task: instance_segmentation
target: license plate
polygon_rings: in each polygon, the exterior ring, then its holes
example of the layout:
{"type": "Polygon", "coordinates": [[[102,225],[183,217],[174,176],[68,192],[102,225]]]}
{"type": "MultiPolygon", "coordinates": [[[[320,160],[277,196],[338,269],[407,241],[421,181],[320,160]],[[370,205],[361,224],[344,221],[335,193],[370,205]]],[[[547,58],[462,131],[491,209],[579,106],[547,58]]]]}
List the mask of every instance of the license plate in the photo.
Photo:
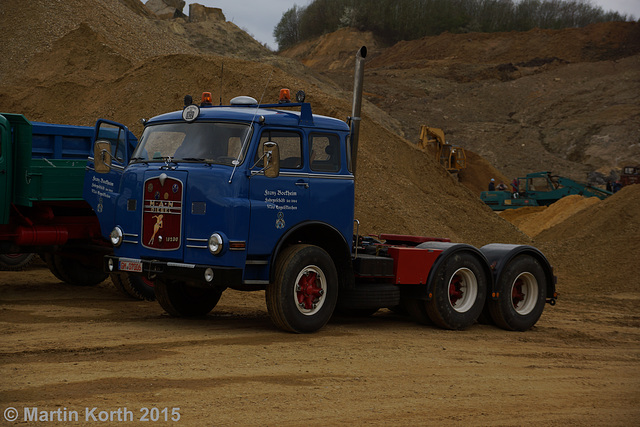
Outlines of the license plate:
{"type": "Polygon", "coordinates": [[[119,260],[119,270],[123,271],[136,272],[142,272],[142,262],[140,261],[131,260],[125,261],[121,260],[120,262],[119,260]]]}

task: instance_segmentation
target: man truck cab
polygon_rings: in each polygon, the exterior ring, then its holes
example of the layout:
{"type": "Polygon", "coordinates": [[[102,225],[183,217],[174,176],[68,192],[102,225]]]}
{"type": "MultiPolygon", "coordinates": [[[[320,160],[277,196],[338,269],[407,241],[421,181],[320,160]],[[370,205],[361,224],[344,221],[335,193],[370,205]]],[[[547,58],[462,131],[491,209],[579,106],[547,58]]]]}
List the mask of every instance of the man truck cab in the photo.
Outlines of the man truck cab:
{"type": "MultiPolygon", "coordinates": [[[[312,239],[325,241],[324,251],[332,254],[334,264],[349,263],[353,231],[354,199],[354,175],[350,170],[348,149],[350,129],[344,121],[312,114],[308,103],[260,105],[249,97],[239,97],[228,106],[186,105],[184,110],[158,116],[149,120],[128,166],[123,170],[115,165],[115,157],[96,154],[90,172],[95,177],[87,180],[86,197],[95,204],[94,209],[105,212],[106,198],[113,204],[112,213],[100,216],[102,228],[115,246],[115,255],[107,259],[108,272],[142,274],[153,283],[160,303],[170,312],[181,315],[208,312],[212,307],[195,308],[189,303],[175,303],[173,295],[163,298],[159,293],[197,295],[194,300],[215,302],[224,288],[247,290],[264,289],[272,279],[275,260],[281,249],[295,242],[312,239]],[[96,188],[106,183],[114,190],[118,181],[120,189],[100,198],[96,188]],[[119,178],[106,179],[101,176],[120,174],[119,178]]],[[[97,140],[96,147],[110,142],[97,140]]],[[[312,302],[304,310],[314,311],[312,302]]]]}

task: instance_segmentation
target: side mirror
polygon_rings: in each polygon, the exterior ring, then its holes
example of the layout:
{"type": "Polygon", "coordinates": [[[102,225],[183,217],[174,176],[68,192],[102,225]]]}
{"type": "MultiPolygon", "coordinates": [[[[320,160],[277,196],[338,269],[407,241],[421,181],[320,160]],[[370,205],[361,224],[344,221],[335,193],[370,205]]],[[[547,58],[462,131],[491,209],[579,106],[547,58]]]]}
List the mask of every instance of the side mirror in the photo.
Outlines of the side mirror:
{"type": "Polygon", "coordinates": [[[108,173],[111,169],[112,156],[111,151],[111,145],[109,141],[105,140],[99,140],[95,142],[94,149],[94,163],[95,171],[100,174],[104,174],[108,173]]]}
{"type": "Polygon", "coordinates": [[[268,141],[263,144],[264,168],[264,175],[269,178],[275,178],[279,176],[280,166],[280,159],[279,148],[276,142],[268,141]]]}

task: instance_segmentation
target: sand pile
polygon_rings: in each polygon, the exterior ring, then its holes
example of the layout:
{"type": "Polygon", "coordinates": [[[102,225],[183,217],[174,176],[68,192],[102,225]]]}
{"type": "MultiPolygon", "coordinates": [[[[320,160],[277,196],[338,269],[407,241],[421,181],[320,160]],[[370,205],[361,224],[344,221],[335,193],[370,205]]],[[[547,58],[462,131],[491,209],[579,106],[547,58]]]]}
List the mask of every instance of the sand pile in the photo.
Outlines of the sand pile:
{"type": "Polygon", "coordinates": [[[547,207],[543,206],[539,207],[527,207],[503,211],[499,213],[500,216],[514,225],[530,237],[535,237],[543,231],[555,226],[570,218],[577,213],[601,201],[596,197],[587,198],[579,195],[572,195],[563,198],[547,207]]]}
{"type": "Polygon", "coordinates": [[[570,292],[598,295],[610,293],[636,292],[640,286],[640,280],[636,272],[638,266],[640,253],[640,185],[631,185],[602,201],[597,202],[571,216],[569,220],[563,221],[537,235],[535,240],[552,258],[556,264],[556,271],[559,277],[559,289],[564,289],[570,292]]]}
{"type": "Polygon", "coordinates": [[[183,19],[171,20],[159,20],[138,0],[70,0],[60,1],[38,0],[23,1],[17,0],[3,0],[0,12],[0,30],[5,37],[5,42],[0,45],[0,80],[4,84],[25,72],[29,72],[34,63],[33,58],[57,48],[52,45],[65,35],[81,26],[85,26],[102,38],[108,40],[108,46],[114,53],[132,61],[141,61],[160,55],[211,52],[230,56],[247,55],[256,58],[268,55],[269,51],[245,32],[230,22],[213,21],[189,23],[183,19]]]}
{"type": "Polygon", "coordinates": [[[503,182],[510,188],[509,184],[511,180],[499,171],[485,159],[469,149],[465,150],[467,162],[467,167],[458,173],[459,181],[474,193],[479,196],[482,191],[487,191],[489,182],[493,178],[496,184],[503,182]]]}

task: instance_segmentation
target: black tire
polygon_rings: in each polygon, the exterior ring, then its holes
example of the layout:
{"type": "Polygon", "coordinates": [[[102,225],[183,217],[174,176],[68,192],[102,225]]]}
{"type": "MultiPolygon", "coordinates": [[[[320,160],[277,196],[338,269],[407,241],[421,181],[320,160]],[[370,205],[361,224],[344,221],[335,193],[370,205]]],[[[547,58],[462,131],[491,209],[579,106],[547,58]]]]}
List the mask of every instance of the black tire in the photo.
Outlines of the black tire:
{"type": "Polygon", "coordinates": [[[506,330],[523,331],[530,329],[539,319],[543,311],[546,300],[546,294],[547,282],[545,273],[539,261],[529,255],[521,255],[516,257],[506,266],[498,280],[497,287],[499,294],[499,299],[489,301],[489,307],[491,316],[496,325],[506,330]]]}
{"type": "Polygon", "coordinates": [[[203,316],[209,313],[218,303],[224,289],[208,289],[190,286],[178,281],[173,281],[155,280],[155,294],[157,300],[165,311],[171,315],[177,317],[192,317],[203,316]]]}
{"type": "Polygon", "coordinates": [[[94,286],[104,281],[109,276],[97,265],[86,265],[81,257],[75,256],[71,254],[53,253],[47,253],[42,256],[50,270],[55,277],[62,281],[75,286],[94,286]]]}
{"type": "Polygon", "coordinates": [[[467,328],[474,324],[482,312],[486,295],[488,280],[481,259],[468,252],[454,252],[438,268],[433,277],[433,298],[425,304],[428,317],[437,325],[446,329],[458,330],[467,328]]]}
{"type": "Polygon", "coordinates": [[[0,270],[5,271],[15,271],[24,269],[33,262],[35,258],[35,254],[31,253],[20,253],[16,254],[0,254],[0,270]]]}
{"type": "Polygon", "coordinates": [[[136,299],[150,301],[155,301],[155,287],[154,282],[141,276],[122,273],[111,273],[110,277],[115,287],[125,294],[136,299]]]}
{"type": "Polygon", "coordinates": [[[410,318],[417,323],[424,325],[433,325],[433,323],[429,317],[426,307],[427,301],[414,298],[403,298],[401,306],[405,309],[410,318]]]}
{"type": "Polygon", "coordinates": [[[43,259],[51,273],[59,280],[63,282],[66,282],[65,278],[64,278],[58,270],[55,263],[53,254],[49,253],[44,253],[40,254],[40,255],[42,259],[43,259]]]}
{"type": "Polygon", "coordinates": [[[278,257],[276,264],[276,270],[273,282],[268,285],[266,291],[266,303],[269,314],[274,324],[285,331],[300,333],[307,333],[316,331],[323,327],[330,319],[336,306],[338,291],[338,278],[336,269],[332,259],[323,249],[316,246],[299,244],[285,249],[278,257]]]}

